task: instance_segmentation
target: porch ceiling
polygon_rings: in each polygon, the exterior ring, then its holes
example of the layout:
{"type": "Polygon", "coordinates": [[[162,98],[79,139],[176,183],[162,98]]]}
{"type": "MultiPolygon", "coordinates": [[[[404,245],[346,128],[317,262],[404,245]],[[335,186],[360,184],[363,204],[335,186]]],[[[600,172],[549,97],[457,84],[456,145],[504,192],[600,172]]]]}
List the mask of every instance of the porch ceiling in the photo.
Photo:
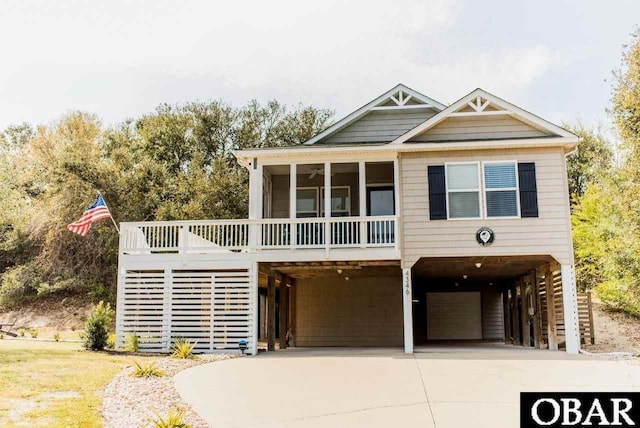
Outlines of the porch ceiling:
{"type": "Polygon", "coordinates": [[[260,263],[260,270],[262,274],[271,273],[285,275],[294,278],[343,278],[347,276],[351,278],[379,277],[401,275],[400,260],[377,260],[375,261],[333,261],[311,262],[280,262],[260,263]]]}
{"type": "Polygon", "coordinates": [[[499,256],[477,257],[441,257],[421,258],[413,267],[414,274],[432,279],[443,280],[463,280],[463,275],[467,275],[467,281],[472,282],[477,281],[492,280],[496,281],[510,279],[529,272],[543,264],[553,261],[553,257],[546,255],[534,255],[532,256],[499,256]],[[481,264],[480,268],[476,267],[477,262],[481,264]]]}

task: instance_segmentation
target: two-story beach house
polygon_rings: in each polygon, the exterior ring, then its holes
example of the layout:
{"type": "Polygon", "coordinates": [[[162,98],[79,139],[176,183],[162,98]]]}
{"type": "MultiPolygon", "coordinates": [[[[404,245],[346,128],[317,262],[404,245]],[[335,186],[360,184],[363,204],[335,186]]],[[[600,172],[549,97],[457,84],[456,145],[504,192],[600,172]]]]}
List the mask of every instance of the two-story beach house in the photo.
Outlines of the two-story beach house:
{"type": "Polygon", "coordinates": [[[580,138],[566,130],[479,88],[448,106],[403,85],[397,85],[302,144],[290,147],[236,151],[235,157],[250,173],[249,219],[125,223],[121,224],[117,302],[117,345],[123,346],[129,334],[137,335],[141,350],[168,351],[175,337],[189,338],[200,352],[236,350],[246,343],[247,351],[255,354],[260,346],[272,351],[288,347],[403,346],[406,353],[440,341],[502,341],[518,346],[580,351],[580,318],[575,285],[567,181],[566,156],[576,148],[580,138]]]}

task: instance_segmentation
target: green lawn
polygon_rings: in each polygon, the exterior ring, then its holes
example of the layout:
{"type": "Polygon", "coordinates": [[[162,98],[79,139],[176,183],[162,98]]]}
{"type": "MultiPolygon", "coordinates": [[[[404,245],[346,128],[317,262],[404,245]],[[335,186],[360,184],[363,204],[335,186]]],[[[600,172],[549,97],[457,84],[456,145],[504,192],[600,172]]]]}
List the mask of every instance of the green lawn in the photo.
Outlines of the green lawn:
{"type": "Polygon", "coordinates": [[[115,355],[102,352],[83,351],[79,343],[54,342],[0,339],[0,426],[93,427],[102,426],[101,409],[101,391],[116,373],[133,362],[154,358],[125,355],[115,355]]]}

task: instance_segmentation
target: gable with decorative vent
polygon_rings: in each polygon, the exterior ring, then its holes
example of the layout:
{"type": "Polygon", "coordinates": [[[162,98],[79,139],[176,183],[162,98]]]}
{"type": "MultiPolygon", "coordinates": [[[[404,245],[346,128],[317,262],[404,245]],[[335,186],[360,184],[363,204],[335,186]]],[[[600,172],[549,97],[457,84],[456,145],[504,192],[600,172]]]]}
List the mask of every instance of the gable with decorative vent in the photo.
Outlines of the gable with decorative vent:
{"type": "Polygon", "coordinates": [[[393,141],[392,144],[431,142],[496,140],[525,139],[537,139],[551,137],[576,137],[575,135],[521,108],[478,88],[467,95],[405,133],[393,141]]]}
{"type": "Polygon", "coordinates": [[[531,138],[552,136],[553,134],[528,124],[517,118],[509,111],[503,109],[481,96],[477,96],[476,98],[468,102],[458,110],[450,114],[446,119],[408,141],[413,142],[463,141],[498,139],[510,139],[531,138]]]}
{"type": "Polygon", "coordinates": [[[305,143],[306,144],[329,144],[388,143],[441,111],[445,106],[438,102],[403,85],[398,85],[352,113],[305,143]]]}

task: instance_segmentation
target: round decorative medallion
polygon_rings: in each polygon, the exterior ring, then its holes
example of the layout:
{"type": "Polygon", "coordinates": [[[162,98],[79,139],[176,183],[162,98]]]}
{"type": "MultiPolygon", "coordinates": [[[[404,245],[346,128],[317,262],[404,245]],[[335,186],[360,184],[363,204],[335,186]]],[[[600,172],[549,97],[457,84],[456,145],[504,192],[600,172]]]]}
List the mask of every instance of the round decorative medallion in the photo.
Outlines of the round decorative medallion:
{"type": "Polygon", "coordinates": [[[478,230],[476,234],[476,239],[478,243],[482,246],[486,246],[490,245],[494,242],[495,236],[494,231],[486,227],[483,227],[478,230]]]}

